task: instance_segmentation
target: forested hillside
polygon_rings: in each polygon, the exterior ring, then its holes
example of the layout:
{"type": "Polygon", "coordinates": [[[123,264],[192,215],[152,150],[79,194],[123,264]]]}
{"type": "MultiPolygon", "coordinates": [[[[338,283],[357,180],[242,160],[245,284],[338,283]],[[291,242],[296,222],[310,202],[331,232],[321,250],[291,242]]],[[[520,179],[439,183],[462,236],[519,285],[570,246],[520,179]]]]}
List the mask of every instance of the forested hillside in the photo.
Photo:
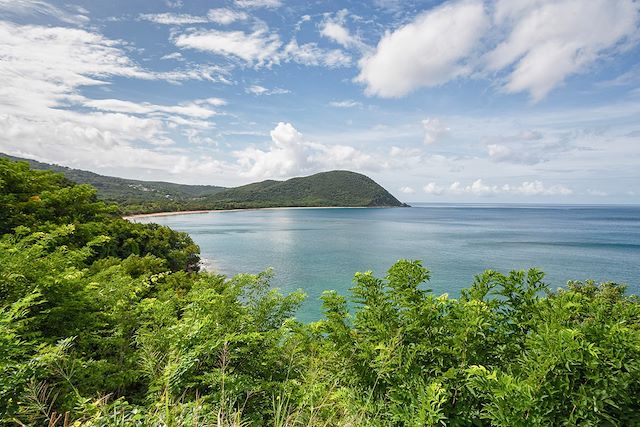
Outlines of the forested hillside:
{"type": "Polygon", "coordinates": [[[107,202],[117,203],[120,208],[127,212],[150,212],[179,210],[183,204],[194,203],[204,196],[213,194],[226,189],[222,187],[209,185],[187,185],[156,181],[133,180],[96,174],[92,172],[45,163],[29,159],[23,159],[0,153],[0,158],[4,157],[11,160],[28,162],[33,169],[40,170],[46,170],[61,173],[70,181],[80,184],[88,184],[96,188],[98,198],[107,202]]]}
{"type": "Polygon", "coordinates": [[[640,301],[616,283],[573,282],[555,292],[545,282],[540,270],[514,271],[505,275],[489,270],[473,278],[471,286],[455,296],[435,295],[428,289],[430,273],[419,261],[399,260],[382,279],[369,272],[357,273],[349,297],[329,291],[323,295],[324,317],[308,325],[295,321],[295,313],[304,296],[301,291],[285,296],[269,285],[270,273],[229,277],[197,271],[198,249],[187,235],[160,226],[128,223],[117,216],[117,207],[98,201],[95,190],[87,185],[74,185],[57,173],[31,170],[27,164],[0,160],[0,426],[94,426],[536,426],[573,425],[640,426],[640,301]]]}
{"type": "Polygon", "coordinates": [[[360,207],[405,206],[382,187],[369,178],[361,174],[345,171],[333,171],[282,181],[269,180],[234,188],[228,188],[205,185],[184,185],[165,182],[132,180],[100,175],[91,172],[8,156],[0,153],[0,157],[5,157],[11,160],[23,160],[29,162],[32,168],[40,170],[49,170],[62,173],[69,180],[79,184],[89,184],[96,188],[98,197],[103,201],[117,203],[122,214],[148,213],[168,211],[183,211],[187,210],[305,206],[312,207],[337,206],[360,207]]]}
{"type": "Polygon", "coordinates": [[[237,207],[317,206],[340,206],[363,207],[388,206],[402,206],[404,205],[373,180],[361,174],[347,171],[332,171],[315,174],[310,176],[290,179],[286,181],[276,181],[270,180],[225,190],[204,198],[209,203],[214,206],[237,207]]]}

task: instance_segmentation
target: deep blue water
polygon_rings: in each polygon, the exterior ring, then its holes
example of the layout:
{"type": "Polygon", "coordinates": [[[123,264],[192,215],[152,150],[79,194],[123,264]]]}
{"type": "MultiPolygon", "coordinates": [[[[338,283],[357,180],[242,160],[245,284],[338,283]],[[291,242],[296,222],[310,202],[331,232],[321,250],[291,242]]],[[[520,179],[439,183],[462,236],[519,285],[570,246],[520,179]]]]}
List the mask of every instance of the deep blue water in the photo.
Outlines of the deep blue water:
{"type": "Polygon", "coordinates": [[[395,261],[402,258],[419,259],[433,272],[429,287],[437,294],[448,293],[455,298],[461,289],[470,285],[474,275],[489,268],[504,272],[536,266],[546,272],[546,282],[554,289],[564,285],[570,279],[591,279],[627,283],[629,293],[640,294],[640,206],[443,205],[420,205],[410,208],[348,209],[291,209],[232,211],[201,214],[139,218],[138,222],[156,222],[190,234],[201,249],[202,258],[210,269],[229,275],[244,272],[257,272],[273,266],[275,274],[272,284],[286,291],[302,288],[309,296],[298,316],[302,320],[316,320],[320,314],[319,297],[324,289],[334,289],[346,294],[351,286],[354,272],[370,270],[382,276],[395,261]]]}

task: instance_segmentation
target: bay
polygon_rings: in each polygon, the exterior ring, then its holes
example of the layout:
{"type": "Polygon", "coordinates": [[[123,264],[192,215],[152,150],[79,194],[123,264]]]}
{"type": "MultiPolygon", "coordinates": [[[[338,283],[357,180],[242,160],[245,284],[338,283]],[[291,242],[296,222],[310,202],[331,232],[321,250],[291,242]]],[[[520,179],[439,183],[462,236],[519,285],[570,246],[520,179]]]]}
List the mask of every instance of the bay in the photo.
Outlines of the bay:
{"type": "Polygon", "coordinates": [[[428,287],[438,294],[446,293],[457,298],[461,289],[470,285],[474,275],[490,268],[505,273],[513,269],[541,268],[546,274],[546,281],[553,290],[571,280],[613,281],[628,284],[628,293],[639,294],[640,288],[640,206],[493,205],[418,204],[410,208],[296,208],[232,211],[135,218],[139,222],[155,222],[189,234],[200,247],[204,266],[222,274],[256,273],[272,267],[275,274],[271,284],[287,292],[302,288],[308,296],[297,317],[305,321],[319,319],[321,314],[320,296],[324,290],[333,289],[347,295],[355,272],[371,270],[381,277],[398,258],[419,259],[433,272],[428,287]]]}

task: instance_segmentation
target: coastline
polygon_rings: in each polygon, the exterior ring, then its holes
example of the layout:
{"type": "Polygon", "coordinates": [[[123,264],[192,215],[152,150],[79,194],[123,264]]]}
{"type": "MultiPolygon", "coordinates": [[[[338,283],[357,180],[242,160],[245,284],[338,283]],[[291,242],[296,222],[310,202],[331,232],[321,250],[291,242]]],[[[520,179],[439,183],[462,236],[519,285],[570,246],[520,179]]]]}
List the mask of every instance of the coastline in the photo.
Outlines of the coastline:
{"type": "Polygon", "coordinates": [[[242,211],[265,210],[301,209],[365,209],[388,208],[392,208],[397,206],[371,206],[373,207],[365,206],[294,206],[290,207],[275,207],[253,208],[220,209],[202,210],[172,211],[138,214],[123,216],[122,219],[129,220],[138,218],[155,217],[161,217],[179,215],[184,215],[203,214],[217,212],[231,212],[242,211]]]}

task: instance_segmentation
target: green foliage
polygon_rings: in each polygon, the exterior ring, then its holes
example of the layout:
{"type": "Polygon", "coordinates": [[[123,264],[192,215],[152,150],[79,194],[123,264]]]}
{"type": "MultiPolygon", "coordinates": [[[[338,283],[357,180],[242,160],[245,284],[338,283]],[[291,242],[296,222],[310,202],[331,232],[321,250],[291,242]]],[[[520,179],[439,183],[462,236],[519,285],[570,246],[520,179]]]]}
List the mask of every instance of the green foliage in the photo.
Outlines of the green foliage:
{"type": "Polygon", "coordinates": [[[104,218],[106,214],[114,212],[114,208],[97,201],[95,190],[87,185],[75,185],[68,181],[61,175],[45,171],[32,171],[26,162],[13,162],[0,157],[0,234],[7,233],[19,226],[24,226],[28,227],[41,226],[49,222],[54,222],[58,224],[82,222],[104,218]]]}
{"type": "Polygon", "coordinates": [[[4,291],[1,296],[0,349],[7,350],[0,353],[0,414],[7,421],[15,419],[28,424],[47,422],[56,413],[72,412],[74,419],[88,419],[93,415],[85,407],[92,400],[104,395],[118,400],[112,405],[132,404],[140,411],[160,411],[162,405],[201,398],[212,409],[224,403],[226,412],[240,410],[252,419],[259,420],[270,410],[271,396],[286,377],[290,364],[290,329],[285,323],[302,300],[300,292],[285,296],[270,288],[268,275],[244,275],[228,280],[221,276],[169,271],[166,260],[149,255],[142,257],[131,255],[127,259],[103,258],[87,265],[96,242],[76,250],[57,244],[73,233],[73,227],[64,226],[49,233],[34,233],[22,238],[8,235],[0,241],[0,275],[4,291]]]}
{"type": "Polygon", "coordinates": [[[38,231],[48,232],[61,225],[73,225],[74,232],[65,234],[66,238],[60,241],[60,236],[56,237],[55,245],[76,249],[91,244],[92,252],[88,255],[90,261],[110,256],[123,259],[131,255],[153,255],[165,259],[171,271],[184,270],[196,271],[198,267],[199,257],[199,249],[187,234],[174,231],[168,228],[155,225],[134,224],[117,216],[117,207],[97,200],[95,190],[87,185],[76,185],[65,179],[63,175],[47,171],[31,170],[26,162],[13,162],[0,157],[0,234],[15,232],[18,236],[38,231]]]}
{"type": "Polygon", "coordinates": [[[477,277],[472,287],[463,291],[460,299],[452,299],[445,295],[436,297],[420,286],[430,275],[417,261],[400,261],[389,270],[386,280],[375,278],[371,273],[357,274],[353,291],[355,314],[351,317],[346,310],[346,300],[334,294],[325,294],[326,319],[319,324],[328,337],[327,350],[339,354],[328,367],[326,378],[340,378],[340,386],[350,391],[342,405],[353,411],[360,411],[375,425],[496,425],[500,426],[587,425],[635,425],[640,423],[638,392],[640,381],[640,307],[637,297],[625,297],[623,287],[610,283],[570,283],[567,289],[550,294],[539,271],[500,273],[489,271],[477,277]]]}
{"type": "Polygon", "coordinates": [[[426,286],[431,273],[417,261],[399,260],[382,279],[369,272],[356,274],[350,298],[330,291],[323,295],[324,319],[303,325],[292,318],[304,297],[300,291],[285,296],[270,286],[271,272],[227,277],[197,271],[198,249],[187,235],[154,225],[133,224],[113,216],[113,208],[95,200],[95,192],[86,186],[75,186],[54,173],[29,170],[25,164],[0,160],[3,233],[0,239],[0,425],[151,426],[459,426],[640,425],[640,301],[615,283],[573,282],[552,293],[539,270],[482,273],[457,299],[434,295],[426,286]]]}

